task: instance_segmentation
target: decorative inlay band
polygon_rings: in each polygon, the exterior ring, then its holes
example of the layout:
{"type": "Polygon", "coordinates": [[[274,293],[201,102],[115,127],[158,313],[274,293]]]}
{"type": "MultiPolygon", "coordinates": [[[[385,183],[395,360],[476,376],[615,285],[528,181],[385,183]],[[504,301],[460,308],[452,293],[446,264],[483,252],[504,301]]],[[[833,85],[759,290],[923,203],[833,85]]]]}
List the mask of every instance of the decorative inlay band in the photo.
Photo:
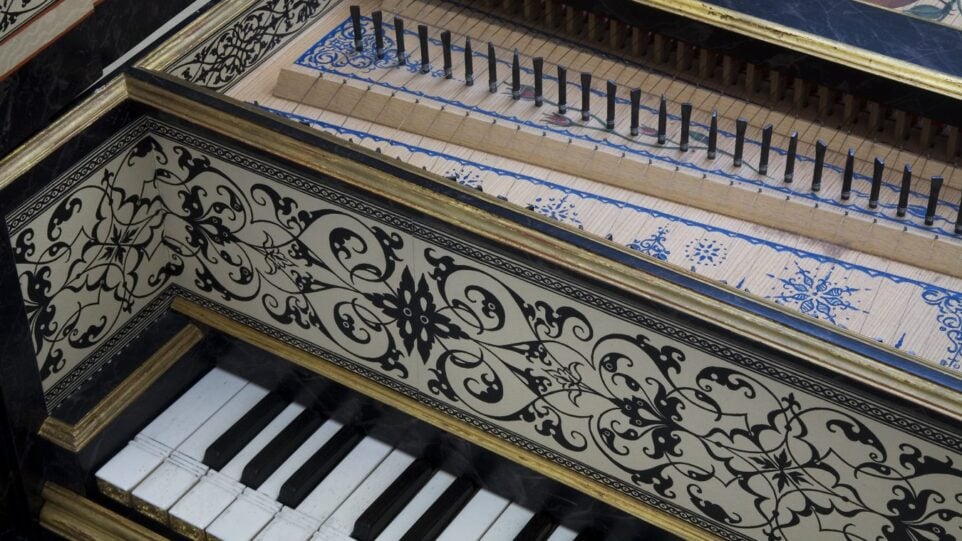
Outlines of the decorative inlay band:
{"type": "Polygon", "coordinates": [[[27,24],[33,19],[41,14],[48,8],[58,2],[58,0],[0,0],[0,42],[20,28],[27,24]]]}
{"type": "Polygon", "coordinates": [[[272,51],[286,42],[336,4],[340,0],[262,0],[240,15],[217,34],[202,43],[167,68],[165,72],[219,92],[225,91],[268,57],[272,51]]]}

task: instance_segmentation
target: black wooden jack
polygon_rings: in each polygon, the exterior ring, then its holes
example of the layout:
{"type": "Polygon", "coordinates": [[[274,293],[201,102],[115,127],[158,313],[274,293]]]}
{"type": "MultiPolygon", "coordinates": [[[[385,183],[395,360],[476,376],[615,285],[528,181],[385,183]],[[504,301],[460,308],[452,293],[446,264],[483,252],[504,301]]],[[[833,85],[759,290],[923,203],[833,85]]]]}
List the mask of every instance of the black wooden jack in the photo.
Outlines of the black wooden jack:
{"type": "Polygon", "coordinates": [[[811,190],[815,192],[820,191],[821,185],[822,175],[824,167],[824,163],[827,146],[821,139],[816,142],[815,155],[815,162],[812,177],[811,190]]]}
{"type": "Polygon", "coordinates": [[[543,58],[539,57],[535,57],[533,60],[534,82],[534,101],[536,107],[541,107],[544,101],[543,94],[543,58]]]}
{"type": "Polygon", "coordinates": [[[382,11],[379,10],[372,12],[372,19],[374,28],[375,42],[375,50],[376,58],[380,60],[384,55],[384,39],[383,16],[382,11]]]}
{"type": "Polygon", "coordinates": [[[359,52],[363,51],[362,30],[360,7],[356,5],[353,5],[349,7],[351,17],[353,30],[353,42],[355,51],[359,52]]]}
{"type": "Polygon", "coordinates": [[[870,209],[874,209],[878,207],[879,196],[884,172],[884,161],[877,156],[874,161],[872,182],[869,201],[868,205],[870,209]]]}
{"type": "Polygon", "coordinates": [[[924,221],[925,225],[930,226],[934,224],[934,220],[937,209],[939,194],[943,184],[943,176],[933,176],[931,179],[930,191],[925,218],[924,221]]]}
{"type": "Polygon", "coordinates": [[[910,164],[905,164],[903,172],[898,204],[896,214],[899,217],[904,217],[907,211],[908,201],[910,191],[912,174],[912,169],[910,164]]]}
{"type": "Polygon", "coordinates": [[[710,160],[715,159],[717,150],[718,125],[717,116],[717,111],[713,109],[710,119],[710,123],[708,140],[707,157],[710,160]]]}
{"type": "Polygon", "coordinates": [[[428,35],[428,29],[426,25],[418,25],[419,47],[420,51],[421,63],[420,71],[425,74],[430,72],[430,57],[428,35]]]}
{"type": "Polygon", "coordinates": [[[497,92],[498,83],[497,68],[497,62],[495,49],[492,43],[488,41],[487,48],[488,74],[489,90],[492,93],[497,92]]]}
{"type": "Polygon", "coordinates": [[[399,17],[395,17],[394,21],[395,31],[395,37],[397,53],[397,64],[400,66],[406,64],[405,44],[404,21],[399,17]]]}
{"type": "Polygon", "coordinates": [[[744,144],[747,129],[747,120],[743,118],[738,118],[736,121],[736,138],[733,160],[733,164],[735,167],[739,167],[743,164],[744,144]]]}
{"type": "Polygon", "coordinates": [[[785,183],[789,183],[793,182],[795,161],[797,150],[798,134],[797,132],[793,132],[790,138],[786,159],[783,179],[785,183]]]}
{"type": "Polygon", "coordinates": [[[763,128],[758,171],[762,175],[768,175],[769,160],[773,130],[773,124],[768,124],[763,128]]]}
{"type": "Polygon", "coordinates": [[[582,96],[581,111],[581,115],[582,121],[588,121],[590,118],[590,104],[591,74],[587,72],[581,72],[581,92],[582,96]]]}
{"type": "Polygon", "coordinates": [[[667,99],[663,94],[660,100],[658,121],[657,134],[657,144],[662,145],[666,144],[667,134],[667,99]]]}

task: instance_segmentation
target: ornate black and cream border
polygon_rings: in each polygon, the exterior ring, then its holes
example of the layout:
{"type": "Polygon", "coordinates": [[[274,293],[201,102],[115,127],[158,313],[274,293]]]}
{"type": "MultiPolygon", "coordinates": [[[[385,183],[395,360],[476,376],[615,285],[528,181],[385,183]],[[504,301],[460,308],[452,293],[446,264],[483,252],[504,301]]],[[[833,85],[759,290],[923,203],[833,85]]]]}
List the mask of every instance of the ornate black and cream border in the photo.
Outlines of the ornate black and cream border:
{"type": "Polygon", "coordinates": [[[339,2],[341,0],[260,0],[218,29],[215,33],[163,68],[166,73],[219,92],[224,92],[263,62],[275,51],[339,2]]]}
{"type": "Polygon", "coordinates": [[[0,42],[3,42],[5,39],[43,13],[60,0],[0,0],[0,42]]]}

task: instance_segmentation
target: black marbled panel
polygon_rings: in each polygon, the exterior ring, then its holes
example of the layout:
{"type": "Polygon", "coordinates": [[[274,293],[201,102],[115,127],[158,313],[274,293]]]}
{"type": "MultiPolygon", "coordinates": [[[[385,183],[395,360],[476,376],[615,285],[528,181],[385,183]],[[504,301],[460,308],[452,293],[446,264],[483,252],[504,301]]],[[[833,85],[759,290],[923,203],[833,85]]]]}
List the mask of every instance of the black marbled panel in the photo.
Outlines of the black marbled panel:
{"type": "Polygon", "coordinates": [[[0,388],[0,539],[13,539],[16,531],[27,531],[30,527],[28,519],[29,515],[23,490],[22,481],[16,457],[13,451],[14,447],[6,410],[2,398],[3,394],[0,388]]]}
{"type": "Polygon", "coordinates": [[[2,397],[8,434],[3,444],[13,469],[20,472],[21,479],[16,481],[22,484],[30,501],[21,503],[35,511],[39,509],[39,492],[42,481],[39,475],[42,458],[32,451],[36,450],[37,431],[45,415],[45,409],[39,376],[36,369],[35,356],[26,324],[12,252],[4,228],[0,236],[0,311],[5,322],[0,327],[0,381],[2,385],[2,397]]]}
{"type": "MultiPolygon", "coordinates": [[[[599,10],[632,26],[636,26],[716,52],[727,54],[753,64],[828,86],[834,89],[878,102],[886,106],[911,112],[950,124],[962,125],[962,108],[958,100],[906,84],[835,63],[687,18],[681,17],[627,0],[605,0],[601,2],[575,0],[567,2],[588,10],[599,10]]],[[[778,22],[788,12],[811,12],[813,17],[823,18],[822,4],[831,5],[833,13],[851,9],[866,10],[870,13],[882,12],[885,16],[907,21],[910,26],[922,24],[926,27],[937,26],[848,0],[840,2],[820,0],[814,4],[794,0],[774,3],[750,0],[721,0],[715,3],[740,10],[745,9],[741,4],[755,4],[758,11],[766,10],[778,22]]],[[[918,42],[909,41],[907,45],[900,46],[907,52],[918,47],[914,55],[918,60],[925,60],[928,53],[923,53],[918,42]]],[[[962,31],[940,28],[950,32],[943,37],[949,42],[962,39],[962,31]]],[[[904,38],[898,33],[888,35],[880,31],[879,36],[897,41],[904,38]]],[[[862,21],[846,23],[853,27],[867,26],[871,32],[872,24],[862,21]]],[[[950,49],[962,46],[961,40],[957,45],[949,45],[950,49]]],[[[962,56],[957,55],[958,62],[962,67],[962,56]]],[[[756,15],[752,10],[743,12],[756,15]]]]}
{"type": "MultiPolygon", "coordinates": [[[[166,0],[162,2],[132,2],[124,0],[106,0],[96,6],[94,14],[95,34],[91,45],[103,65],[108,65],[123,55],[174,16],[189,6],[193,0],[166,0]]],[[[221,0],[211,0],[204,10],[221,0]]]]}
{"type": "Polygon", "coordinates": [[[962,32],[954,28],[931,23],[857,2],[832,0],[781,0],[775,3],[768,0],[706,0],[707,3],[730,9],[804,32],[955,76],[962,76],[962,32]]]}
{"type": "MultiPolygon", "coordinates": [[[[190,4],[191,0],[166,0],[162,2],[133,2],[122,0],[107,0],[97,5],[94,12],[46,47],[7,78],[0,82],[0,156],[5,155],[48,124],[84,93],[87,88],[100,78],[105,67],[121,56],[190,4]]],[[[220,0],[210,0],[214,4],[220,0]]]]}
{"type": "Polygon", "coordinates": [[[100,77],[103,67],[93,45],[97,30],[92,17],[88,17],[40,52],[11,75],[0,82],[0,156],[5,155],[32,135],[44,127],[70,102],[100,77]]]}

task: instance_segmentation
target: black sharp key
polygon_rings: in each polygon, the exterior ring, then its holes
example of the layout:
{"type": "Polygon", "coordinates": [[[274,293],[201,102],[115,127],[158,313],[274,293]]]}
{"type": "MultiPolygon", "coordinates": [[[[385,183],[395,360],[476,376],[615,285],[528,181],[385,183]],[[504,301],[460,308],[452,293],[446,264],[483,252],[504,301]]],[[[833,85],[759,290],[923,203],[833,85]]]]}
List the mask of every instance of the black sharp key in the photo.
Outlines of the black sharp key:
{"type": "Polygon", "coordinates": [[[259,452],[244,468],[240,480],[242,484],[254,489],[259,488],[263,483],[297,448],[321,426],[325,419],[321,414],[309,408],[303,411],[259,452]]]}
{"type": "Polygon", "coordinates": [[[441,33],[443,61],[443,67],[445,78],[449,79],[453,78],[453,66],[451,44],[451,32],[446,30],[441,33]]]}
{"type": "Polygon", "coordinates": [[[541,107],[543,104],[543,57],[535,57],[533,60],[535,105],[537,107],[541,107]]]}
{"type": "Polygon", "coordinates": [[[435,470],[431,463],[425,459],[419,459],[412,462],[401,474],[360,516],[355,523],[353,531],[351,536],[360,541],[368,541],[377,538],[383,531],[396,517],[428,482],[435,470]]]}
{"type": "Polygon", "coordinates": [[[718,129],[717,124],[717,111],[713,110],[711,115],[709,133],[707,155],[708,160],[712,160],[716,157],[718,129]]]}
{"type": "Polygon", "coordinates": [[[455,480],[402,537],[400,541],[424,541],[436,539],[464,507],[477,491],[477,486],[467,478],[462,477],[455,480]]]}
{"type": "Polygon", "coordinates": [[[811,187],[812,191],[816,192],[820,191],[822,174],[827,146],[821,139],[816,142],[815,155],[815,160],[811,187]]]}
{"type": "Polygon", "coordinates": [[[664,145],[666,141],[667,127],[667,102],[666,98],[663,94],[661,97],[659,109],[657,135],[657,143],[660,145],[664,145]]]}
{"type": "Polygon", "coordinates": [[[784,176],[784,182],[791,183],[794,177],[794,168],[797,149],[798,134],[797,132],[793,132],[790,138],[789,144],[786,157],[784,176]]]}
{"type": "Polygon", "coordinates": [[[420,71],[425,74],[430,72],[430,58],[428,36],[428,27],[425,25],[418,25],[419,49],[420,49],[421,65],[420,71]]]}
{"type": "Polygon", "coordinates": [[[516,48],[513,53],[512,62],[512,74],[511,95],[514,100],[519,100],[521,92],[520,86],[520,73],[519,54],[516,48]]]}
{"type": "Polygon", "coordinates": [[[362,30],[360,12],[360,7],[356,5],[353,5],[349,7],[353,28],[353,41],[355,50],[359,52],[363,50],[362,35],[362,30]]]}
{"type": "Polygon", "coordinates": [[[897,209],[897,217],[904,217],[906,213],[907,209],[909,194],[911,186],[912,169],[910,164],[906,164],[904,167],[902,180],[897,209]]]}
{"type": "Polygon", "coordinates": [[[639,135],[639,130],[640,124],[639,120],[640,102],[641,91],[637,88],[630,90],[631,113],[630,111],[630,135],[635,136],[639,135]]]}
{"type": "Polygon", "coordinates": [[[582,98],[581,115],[582,121],[588,121],[590,118],[590,104],[591,74],[587,72],[581,72],[581,84],[582,98]]]}
{"type": "Polygon", "coordinates": [[[276,393],[271,391],[206,449],[203,460],[204,464],[215,471],[219,471],[235,456],[288,405],[288,401],[276,393]]]}
{"type": "Polygon", "coordinates": [[[317,451],[282,485],[278,498],[279,502],[292,508],[296,508],[364,437],[364,432],[357,426],[346,426],[341,429],[317,451]]]}
{"type": "Polygon", "coordinates": [[[773,132],[773,124],[768,124],[763,128],[759,164],[759,174],[763,175],[767,175],[769,163],[769,157],[773,132]]]}
{"type": "Polygon", "coordinates": [[[854,149],[850,148],[847,155],[845,168],[844,168],[841,198],[843,200],[848,200],[851,194],[851,190],[854,173],[854,149]]]}
{"type": "Polygon", "coordinates": [[[733,165],[736,167],[741,167],[743,160],[744,142],[748,123],[746,119],[742,118],[738,118],[736,121],[736,137],[733,160],[733,165]]]}
{"type": "Polygon", "coordinates": [[[397,61],[398,65],[403,65],[406,63],[405,50],[405,39],[403,18],[395,17],[394,21],[395,31],[395,37],[397,53],[397,61]]]}
{"type": "Polygon", "coordinates": [[[473,86],[474,82],[473,59],[473,52],[470,37],[465,37],[464,54],[464,59],[465,81],[466,86],[473,86]]]}
{"type": "Polygon", "coordinates": [[[931,179],[930,193],[924,223],[929,226],[933,225],[937,207],[939,194],[943,183],[943,176],[933,176],[931,179]]]}
{"type": "Polygon", "coordinates": [[[374,28],[376,57],[379,59],[383,58],[384,50],[384,40],[383,17],[383,13],[380,10],[372,12],[372,19],[374,28]]]}
{"type": "Polygon", "coordinates": [[[564,67],[559,65],[557,68],[558,90],[558,106],[559,114],[566,115],[567,107],[566,101],[567,89],[566,75],[567,71],[564,67]]]}
{"type": "Polygon", "coordinates": [[[496,93],[498,85],[497,68],[497,62],[495,49],[492,43],[488,42],[487,52],[488,68],[489,90],[492,93],[496,93]]]}
{"type": "Polygon", "coordinates": [[[681,105],[681,119],[682,123],[681,127],[679,149],[683,152],[687,152],[689,149],[689,144],[690,130],[692,107],[691,103],[686,102],[681,105]]]}
{"type": "Polygon", "coordinates": [[[870,196],[868,205],[870,209],[877,209],[884,170],[884,161],[877,156],[874,161],[872,184],[870,191],[870,196]]]}
{"type": "Polygon", "coordinates": [[[515,536],[514,541],[544,541],[548,539],[557,526],[556,522],[548,515],[542,512],[538,512],[533,515],[518,534],[515,536]]]}

